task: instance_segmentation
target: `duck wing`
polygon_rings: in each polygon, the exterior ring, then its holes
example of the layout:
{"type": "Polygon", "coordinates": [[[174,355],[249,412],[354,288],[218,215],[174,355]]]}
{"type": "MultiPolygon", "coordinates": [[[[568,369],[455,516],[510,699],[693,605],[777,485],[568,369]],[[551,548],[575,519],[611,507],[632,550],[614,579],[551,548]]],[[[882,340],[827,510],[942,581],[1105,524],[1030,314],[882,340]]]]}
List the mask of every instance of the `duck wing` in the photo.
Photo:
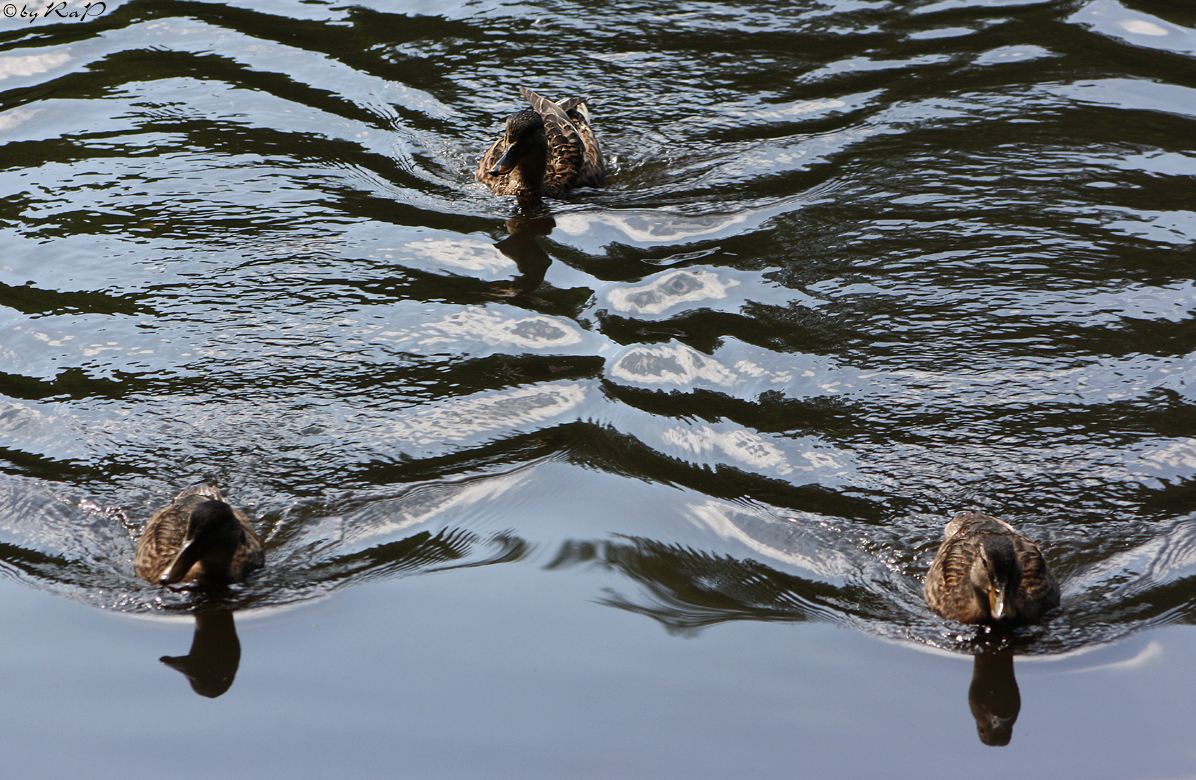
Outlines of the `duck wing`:
{"type": "Polygon", "coordinates": [[[251,572],[265,565],[264,546],[259,536],[254,530],[247,517],[243,512],[234,507],[233,512],[239,523],[242,532],[237,551],[231,566],[231,573],[234,581],[244,580],[251,572]]]}
{"type": "Polygon", "coordinates": [[[508,177],[504,175],[494,175],[490,173],[491,170],[501,157],[505,149],[505,137],[500,136],[482,157],[475,175],[477,181],[482,183],[498,194],[506,194],[504,187],[508,177]]]}
{"type": "Polygon", "coordinates": [[[930,609],[941,616],[964,622],[976,622],[984,618],[983,607],[978,603],[968,582],[972,565],[978,555],[979,541],[973,534],[955,534],[942,542],[928,572],[924,587],[924,597],[930,609]]]}
{"type": "Polygon", "coordinates": [[[1060,605],[1060,588],[1056,579],[1046,562],[1038,545],[1023,535],[1017,534],[1013,540],[1016,553],[1022,569],[1022,583],[1016,598],[1016,608],[1026,622],[1036,622],[1043,614],[1060,605]]]}
{"type": "Polygon", "coordinates": [[[584,148],[581,135],[562,106],[540,96],[530,89],[521,86],[520,93],[544,119],[546,136],[549,148],[549,157],[544,182],[545,189],[549,195],[557,196],[579,184],[584,161],[584,148]]]}
{"type": "Polygon", "coordinates": [[[606,173],[601,151],[590,121],[588,108],[584,97],[574,97],[561,102],[560,105],[577,129],[582,143],[582,163],[577,186],[588,187],[603,187],[606,183],[606,173]]]}

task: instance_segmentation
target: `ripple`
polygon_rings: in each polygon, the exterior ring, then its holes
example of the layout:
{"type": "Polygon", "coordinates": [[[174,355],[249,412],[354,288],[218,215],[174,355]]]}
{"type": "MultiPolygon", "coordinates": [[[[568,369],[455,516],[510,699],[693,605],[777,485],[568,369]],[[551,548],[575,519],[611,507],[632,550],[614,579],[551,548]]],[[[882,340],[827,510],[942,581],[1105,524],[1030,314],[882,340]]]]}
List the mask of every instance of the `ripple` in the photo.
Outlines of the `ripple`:
{"type": "Polygon", "coordinates": [[[661,347],[631,347],[624,351],[608,368],[608,376],[613,379],[650,387],[661,388],[672,385],[686,390],[701,386],[729,387],[734,384],[737,378],[734,373],[721,364],[684,345],[674,344],[661,347]]]}
{"type": "Polygon", "coordinates": [[[550,423],[575,418],[577,409],[587,402],[587,392],[583,386],[575,383],[559,383],[459,398],[404,416],[398,416],[390,427],[389,436],[407,451],[438,452],[449,446],[456,448],[464,444],[474,445],[489,440],[509,437],[518,432],[534,431],[550,423]]]}
{"type": "MultiPolygon", "coordinates": [[[[560,351],[593,341],[575,324],[563,319],[540,315],[514,314],[520,310],[504,307],[478,307],[461,308],[430,322],[425,321],[410,328],[389,328],[372,334],[374,339],[402,351],[431,354],[447,351],[457,352],[463,350],[473,355],[485,354],[495,351],[560,351]]],[[[415,316],[421,321],[425,314],[415,316]]]]}
{"type": "Polygon", "coordinates": [[[1103,35],[1137,46],[1186,54],[1196,54],[1196,31],[1180,26],[1143,12],[1130,9],[1115,0],[1095,0],[1086,4],[1078,11],[1066,20],[1070,23],[1081,25],[1103,35]]]}
{"type": "Polygon", "coordinates": [[[735,279],[725,279],[714,272],[697,269],[688,269],[667,272],[643,284],[612,289],[605,294],[612,310],[622,313],[627,313],[656,315],[685,303],[722,299],[727,297],[730,288],[739,284],[735,279]]]}
{"type": "Polygon", "coordinates": [[[1050,92],[1082,104],[1107,106],[1125,110],[1159,112],[1190,117],[1196,116],[1196,89],[1173,84],[1157,83],[1142,79],[1118,78],[1079,81],[1066,85],[1048,88],[1050,92]]]}
{"type": "MultiPolygon", "coordinates": [[[[69,49],[43,51],[37,54],[0,56],[0,81],[16,76],[29,76],[44,73],[58,68],[73,60],[69,49]]],[[[2,123],[1,129],[10,130],[12,118],[2,123]]],[[[13,116],[15,112],[6,112],[5,116],[13,116]]]]}

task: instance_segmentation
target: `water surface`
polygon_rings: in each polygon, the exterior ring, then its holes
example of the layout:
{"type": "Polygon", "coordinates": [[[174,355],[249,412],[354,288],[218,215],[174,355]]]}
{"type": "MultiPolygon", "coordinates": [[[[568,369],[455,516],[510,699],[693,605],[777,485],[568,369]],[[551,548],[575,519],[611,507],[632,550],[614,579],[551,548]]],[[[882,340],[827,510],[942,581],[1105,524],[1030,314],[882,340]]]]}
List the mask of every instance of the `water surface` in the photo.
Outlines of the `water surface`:
{"type": "Polygon", "coordinates": [[[1194,247],[1196,12],[1167,2],[696,2],[220,3],[132,1],[0,17],[0,554],[6,753],[15,765],[61,774],[227,776],[479,777],[954,776],[1175,777],[1196,775],[1187,732],[1196,596],[1194,247]],[[1000,515],[1043,544],[1063,586],[1063,609],[1045,624],[998,637],[937,619],[921,602],[921,581],[947,518],[968,508],[1000,515]],[[516,109],[520,84],[553,98],[588,95],[611,182],[526,215],[472,181],[477,159],[516,109]],[[268,569],[224,598],[160,590],[134,578],[131,552],[145,520],[184,486],[215,481],[249,514],[267,543],[268,569]]]}

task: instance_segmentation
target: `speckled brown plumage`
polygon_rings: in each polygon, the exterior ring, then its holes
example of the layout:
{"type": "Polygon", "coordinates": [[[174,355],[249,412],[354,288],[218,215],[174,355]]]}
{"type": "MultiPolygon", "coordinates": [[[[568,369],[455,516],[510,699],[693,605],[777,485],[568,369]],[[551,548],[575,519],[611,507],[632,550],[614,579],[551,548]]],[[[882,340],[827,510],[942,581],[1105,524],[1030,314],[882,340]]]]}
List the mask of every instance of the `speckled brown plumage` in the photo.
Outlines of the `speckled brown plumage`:
{"type": "Polygon", "coordinates": [[[947,523],[943,541],[929,570],[924,587],[924,596],[929,607],[943,617],[966,623],[1026,624],[1038,621],[1045,613],[1059,605],[1060,593],[1058,583],[1045,561],[1038,545],[1001,520],[978,512],[963,512],[947,523]],[[993,615],[993,604],[998,598],[995,592],[990,599],[989,575],[995,571],[998,579],[1008,577],[1012,587],[1007,604],[1013,607],[1012,613],[999,617],[993,615]]]}
{"type": "Polygon", "coordinates": [[[264,552],[262,543],[243,513],[227,504],[217,488],[209,485],[198,485],[182,491],[169,506],[155,512],[146,526],[135,553],[134,567],[138,576],[156,584],[172,584],[177,582],[194,581],[201,585],[223,585],[244,580],[252,571],[264,565],[264,552]],[[218,520],[208,524],[208,532],[196,540],[192,520],[195,510],[210,502],[217,502],[205,508],[205,512],[217,511],[218,520]],[[167,573],[174,564],[184,546],[189,543],[193,544],[187,559],[194,558],[194,563],[168,577],[167,573]]]}
{"type": "Polygon", "coordinates": [[[532,106],[532,110],[523,110],[508,117],[505,134],[493,144],[480,161],[475,177],[498,195],[515,195],[522,202],[537,201],[545,197],[559,197],[575,187],[604,187],[606,180],[605,168],[599,145],[590,124],[585,98],[573,97],[555,103],[522,86],[520,92],[532,106]],[[495,168],[500,161],[510,164],[503,171],[495,168]]]}

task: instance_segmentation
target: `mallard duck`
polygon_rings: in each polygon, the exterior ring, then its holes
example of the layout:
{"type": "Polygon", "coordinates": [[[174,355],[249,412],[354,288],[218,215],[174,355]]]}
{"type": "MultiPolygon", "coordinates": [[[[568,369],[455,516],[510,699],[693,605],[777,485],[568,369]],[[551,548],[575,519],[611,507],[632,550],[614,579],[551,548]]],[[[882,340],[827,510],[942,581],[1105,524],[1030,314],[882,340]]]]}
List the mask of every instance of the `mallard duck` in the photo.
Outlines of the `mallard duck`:
{"type": "Polygon", "coordinates": [[[134,564],[137,576],[156,584],[169,585],[185,581],[194,581],[202,586],[221,586],[244,580],[252,571],[265,565],[262,543],[243,513],[227,504],[216,486],[200,485],[183,490],[169,506],[155,512],[146,527],[136,549],[134,564]]]}
{"type": "Polygon", "coordinates": [[[482,158],[475,177],[498,195],[515,195],[521,203],[537,202],[545,196],[558,197],[576,187],[604,187],[606,177],[602,155],[591,125],[584,97],[570,97],[555,104],[525,87],[521,87],[520,92],[532,106],[507,117],[505,135],[496,141],[482,158]]]}
{"type": "Polygon", "coordinates": [[[979,512],[964,512],[955,516],[946,526],[943,541],[929,570],[924,587],[924,597],[931,609],[943,617],[961,622],[1011,625],[1035,622],[1060,603],[1060,591],[1057,581],[1047,565],[1037,544],[1018,532],[1006,522],[979,512]]]}

